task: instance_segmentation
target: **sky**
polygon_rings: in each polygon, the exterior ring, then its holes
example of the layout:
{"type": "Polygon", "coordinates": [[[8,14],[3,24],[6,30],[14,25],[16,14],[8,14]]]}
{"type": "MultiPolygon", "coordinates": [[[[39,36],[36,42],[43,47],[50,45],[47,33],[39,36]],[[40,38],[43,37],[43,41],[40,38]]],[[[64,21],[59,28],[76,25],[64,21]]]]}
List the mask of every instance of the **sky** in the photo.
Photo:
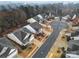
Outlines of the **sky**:
{"type": "Polygon", "coordinates": [[[3,2],[0,2],[0,4],[5,4],[13,2],[14,3],[19,3],[17,2],[27,4],[33,3],[37,3],[41,4],[46,3],[60,3],[58,2],[69,3],[70,2],[79,3],[79,0],[1,0],[0,1],[3,1],[3,2]],[[11,1],[9,2],[4,3],[4,2],[5,1],[11,1]]]}
{"type": "MultiPolygon", "coordinates": [[[[0,0],[1,1],[50,1],[48,0],[0,0]]],[[[79,0],[60,0],[63,1],[79,1],[79,0]]],[[[49,0],[52,1],[61,1],[59,0],[49,0]]]]}

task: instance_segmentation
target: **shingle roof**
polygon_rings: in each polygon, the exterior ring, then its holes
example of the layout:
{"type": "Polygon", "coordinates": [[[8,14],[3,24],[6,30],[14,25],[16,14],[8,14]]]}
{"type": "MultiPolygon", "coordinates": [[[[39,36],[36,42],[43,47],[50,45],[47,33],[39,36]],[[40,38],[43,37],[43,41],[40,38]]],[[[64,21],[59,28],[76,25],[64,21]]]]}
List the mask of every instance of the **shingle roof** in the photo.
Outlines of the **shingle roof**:
{"type": "Polygon", "coordinates": [[[27,20],[28,23],[32,23],[37,22],[34,18],[31,18],[27,20]]]}
{"type": "Polygon", "coordinates": [[[69,44],[74,44],[79,46],[79,40],[71,40],[70,39],[69,44]]]}
{"type": "Polygon", "coordinates": [[[1,37],[3,38],[0,38],[0,44],[7,47],[14,48],[14,47],[11,42],[12,41],[8,41],[10,40],[5,37],[1,37]]]}
{"type": "Polygon", "coordinates": [[[69,51],[66,53],[73,54],[79,55],[79,50],[75,50],[77,51],[69,51]]]}
{"type": "Polygon", "coordinates": [[[35,20],[39,22],[40,20],[40,18],[36,16],[32,18],[36,19],[35,20]]]}
{"type": "Polygon", "coordinates": [[[31,38],[29,37],[33,37],[34,38],[32,33],[26,32],[29,30],[25,29],[22,28],[22,29],[17,30],[14,32],[7,35],[7,37],[8,37],[12,40],[21,45],[26,45],[29,41],[31,38]]]}
{"type": "Polygon", "coordinates": [[[32,32],[26,28],[24,26],[22,29],[23,32],[32,34],[32,32]]]}
{"type": "Polygon", "coordinates": [[[71,36],[78,36],[79,34],[79,30],[76,31],[71,33],[71,36]]]}
{"type": "Polygon", "coordinates": [[[16,49],[15,48],[11,43],[6,37],[2,37],[1,39],[0,37],[0,58],[4,58],[9,56],[14,52],[15,52],[16,49]]]}
{"type": "Polygon", "coordinates": [[[3,48],[1,49],[0,50],[0,58],[4,58],[7,57],[11,49],[7,47],[1,46],[0,44],[0,48],[3,48]],[[5,51],[2,51],[3,50],[5,51]]]}
{"type": "Polygon", "coordinates": [[[29,41],[29,38],[28,38],[25,40],[23,40],[27,34],[28,33],[26,33],[22,31],[18,31],[13,33],[21,42],[25,44],[25,43],[29,41]]]}
{"type": "Polygon", "coordinates": [[[44,20],[42,16],[40,14],[34,17],[33,17],[36,21],[40,22],[38,21],[43,21],[44,20]]]}
{"type": "Polygon", "coordinates": [[[43,27],[37,22],[35,22],[29,25],[37,31],[43,27]]]}
{"type": "Polygon", "coordinates": [[[70,40],[68,43],[68,47],[72,50],[78,50],[79,48],[79,40],[70,40]]]}

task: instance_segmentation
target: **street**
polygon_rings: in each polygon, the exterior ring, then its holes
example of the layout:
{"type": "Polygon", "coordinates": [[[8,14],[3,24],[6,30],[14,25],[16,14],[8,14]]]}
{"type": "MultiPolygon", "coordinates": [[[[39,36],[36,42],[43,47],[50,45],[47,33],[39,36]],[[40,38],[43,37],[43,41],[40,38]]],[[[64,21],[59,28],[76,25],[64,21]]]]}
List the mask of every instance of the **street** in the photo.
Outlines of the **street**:
{"type": "Polygon", "coordinates": [[[59,34],[62,29],[67,27],[67,24],[59,21],[54,21],[56,22],[53,22],[50,24],[52,27],[54,31],[52,33],[45,42],[38,50],[33,56],[33,58],[45,58],[50,50],[50,49],[54,43],[57,38],[59,34]]]}

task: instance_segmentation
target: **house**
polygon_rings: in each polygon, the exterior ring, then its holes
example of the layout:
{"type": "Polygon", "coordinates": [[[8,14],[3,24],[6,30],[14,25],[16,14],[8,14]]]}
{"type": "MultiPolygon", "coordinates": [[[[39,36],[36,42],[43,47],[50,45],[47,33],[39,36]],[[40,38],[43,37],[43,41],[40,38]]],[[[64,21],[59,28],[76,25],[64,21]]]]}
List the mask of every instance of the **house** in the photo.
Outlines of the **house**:
{"type": "Polygon", "coordinates": [[[79,17],[75,17],[77,18],[73,19],[72,24],[74,26],[78,26],[79,24],[79,17]]]}
{"type": "Polygon", "coordinates": [[[38,14],[37,17],[40,17],[38,18],[43,19],[42,15],[38,14]]]}
{"type": "Polygon", "coordinates": [[[78,36],[79,34],[79,29],[75,30],[77,31],[71,33],[71,36],[75,37],[73,36],[78,36]]]}
{"type": "Polygon", "coordinates": [[[71,32],[70,34],[66,34],[67,39],[68,41],[71,40],[79,40],[79,35],[73,35],[72,37],[71,32]]]}
{"type": "Polygon", "coordinates": [[[17,43],[21,46],[27,46],[25,45],[32,43],[30,42],[34,39],[34,35],[32,33],[31,34],[29,30],[26,30],[26,33],[25,30],[26,29],[20,28],[22,29],[16,30],[16,31],[9,34],[7,34],[7,37],[17,43]]]}
{"type": "Polygon", "coordinates": [[[33,17],[37,22],[41,22],[45,20],[43,18],[40,14],[38,15],[34,17],[33,17]]]}
{"type": "Polygon", "coordinates": [[[27,29],[31,32],[37,34],[42,33],[42,26],[37,22],[33,22],[35,23],[32,23],[28,25],[27,25],[23,27],[27,29]]]}
{"type": "Polygon", "coordinates": [[[69,33],[64,34],[69,37],[71,38],[69,39],[75,40],[79,40],[79,30],[78,28],[75,32],[69,33]]]}
{"type": "Polygon", "coordinates": [[[68,43],[68,47],[66,55],[66,57],[68,57],[73,58],[71,57],[75,58],[79,58],[79,40],[70,40],[68,43]]]}
{"type": "Polygon", "coordinates": [[[71,36],[71,33],[67,33],[64,35],[68,36],[71,36]]]}
{"type": "Polygon", "coordinates": [[[45,14],[41,14],[42,18],[44,19],[47,15],[44,13],[45,14]]]}
{"type": "Polygon", "coordinates": [[[17,49],[11,44],[11,40],[10,42],[6,37],[2,37],[1,39],[0,37],[0,58],[11,58],[16,56],[17,54],[17,49]]]}
{"type": "Polygon", "coordinates": [[[77,17],[75,13],[72,18],[73,21],[76,17],[77,17]]]}
{"type": "Polygon", "coordinates": [[[69,47],[71,51],[79,50],[79,40],[70,40],[68,43],[68,49],[69,47]]]}
{"type": "Polygon", "coordinates": [[[76,37],[71,37],[71,39],[75,40],[79,40],[79,36],[74,36],[76,37]]]}
{"type": "Polygon", "coordinates": [[[32,23],[37,22],[35,19],[31,18],[27,20],[28,23],[32,23]]]}
{"type": "Polygon", "coordinates": [[[55,20],[57,20],[55,16],[54,15],[50,15],[48,16],[47,17],[48,22],[49,21],[54,20],[55,17],[55,20]]]}
{"type": "Polygon", "coordinates": [[[62,17],[62,21],[70,21],[71,19],[70,15],[65,15],[67,16],[62,17]]]}
{"type": "Polygon", "coordinates": [[[27,20],[28,23],[40,22],[44,21],[45,14],[40,15],[42,14],[38,14],[38,15],[34,17],[27,20]]]}
{"type": "Polygon", "coordinates": [[[73,51],[75,52],[72,51],[67,53],[66,54],[66,58],[79,58],[79,54],[76,53],[79,53],[79,51],[73,51]]]}
{"type": "Polygon", "coordinates": [[[53,18],[57,21],[59,21],[61,19],[58,17],[53,18]]]}

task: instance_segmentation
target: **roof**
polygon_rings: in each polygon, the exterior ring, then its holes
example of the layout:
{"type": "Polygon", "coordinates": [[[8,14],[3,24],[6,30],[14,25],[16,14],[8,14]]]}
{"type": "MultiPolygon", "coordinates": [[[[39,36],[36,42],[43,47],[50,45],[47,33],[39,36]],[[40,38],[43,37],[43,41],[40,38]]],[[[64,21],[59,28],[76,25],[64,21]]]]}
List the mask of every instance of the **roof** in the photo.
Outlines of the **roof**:
{"type": "Polygon", "coordinates": [[[43,27],[37,22],[30,24],[30,25],[36,32],[40,32],[38,31],[43,27]]]}
{"type": "Polygon", "coordinates": [[[38,14],[37,16],[41,19],[43,19],[42,15],[38,14]]]}
{"type": "Polygon", "coordinates": [[[12,54],[15,55],[17,54],[17,50],[15,48],[11,43],[9,40],[8,41],[6,37],[2,37],[1,39],[0,37],[0,58],[3,58],[11,56],[12,54]],[[13,52],[16,52],[16,54],[13,54],[13,52]]]}
{"type": "Polygon", "coordinates": [[[79,50],[75,50],[77,51],[69,51],[66,53],[70,54],[74,54],[79,55],[79,50]]]}
{"type": "Polygon", "coordinates": [[[21,42],[26,43],[26,41],[29,41],[28,37],[26,40],[23,40],[27,34],[28,33],[26,33],[22,31],[18,31],[13,33],[21,42]]]}
{"type": "Polygon", "coordinates": [[[77,31],[71,33],[71,36],[78,36],[79,34],[79,30],[75,30],[77,31]]]}
{"type": "Polygon", "coordinates": [[[0,58],[2,58],[7,57],[11,49],[7,47],[0,45],[0,58]]]}
{"type": "Polygon", "coordinates": [[[79,50],[79,40],[70,40],[68,43],[68,47],[72,50],[79,50]]]}
{"type": "Polygon", "coordinates": [[[28,25],[24,26],[26,28],[32,32],[33,33],[39,32],[39,30],[43,27],[37,22],[33,22],[35,23],[32,23],[28,25]]]}
{"type": "Polygon", "coordinates": [[[16,31],[7,35],[8,37],[17,43],[21,45],[26,45],[29,41],[31,36],[33,36],[33,34],[26,32],[25,33],[25,29],[23,32],[23,29],[20,29],[16,31]]]}
{"type": "Polygon", "coordinates": [[[46,14],[41,14],[42,17],[45,18],[46,14]]]}
{"type": "Polygon", "coordinates": [[[76,14],[74,14],[72,18],[73,19],[77,18],[76,17],[76,14]]]}
{"type": "Polygon", "coordinates": [[[2,45],[7,47],[14,48],[14,47],[11,42],[10,40],[5,37],[1,37],[3,38],[0,38],[0,45],[2,45]],[[5,44],[4,45],[4,43],[5,43],[5,44]]]}
{"type": "Polygon", "coordinates": [[[79,40],[71,40],[70,39],[69,44],[74,44],[79,46],[79,40]]]}
{"type": "Polygon", "coordinates": [[[28,23],[32,23],[36,22],[36,20],[32,18],[31,18],[27,20],[28,23]]]}
{"type": "Polygon", "coordinates": [[[35,29],[36,30],[38,30],[43,27],[37,22],[35,22],[29,25],[35,29]]]}
{"type": "Polygon", "coordinates": [[[43,21],[44,20],[42,16],[40,14],[34,17],[33,17],[36,21],[40,22],[38,21],[43,21]]]}
{"type": "Polygon", "coordinates": [[[21,30],[26,33],[28,33],[32,34],[32,32],[28,29],[24,27],[21,29],[21,30]]]}

